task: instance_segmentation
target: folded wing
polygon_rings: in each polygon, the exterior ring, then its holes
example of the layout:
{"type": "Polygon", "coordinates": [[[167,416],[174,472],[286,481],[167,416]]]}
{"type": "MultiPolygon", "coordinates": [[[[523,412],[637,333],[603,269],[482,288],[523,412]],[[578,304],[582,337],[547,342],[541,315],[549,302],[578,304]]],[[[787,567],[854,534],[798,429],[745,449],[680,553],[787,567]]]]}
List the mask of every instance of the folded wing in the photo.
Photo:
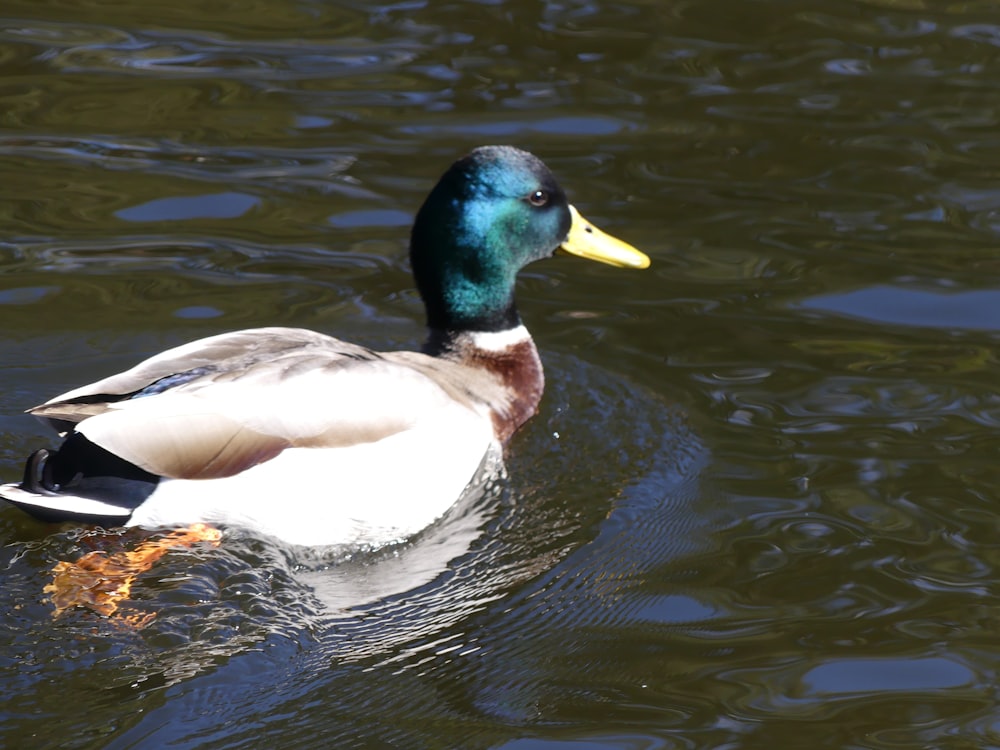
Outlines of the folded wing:
{"type": "Polygon", "coordinates": [[[264,328],[214,336],[163,352],[127,371],[67,393],[29,411],[62,432],[76,430],[97,445],[151,473],[168,478],[201,479],[229,477],[272,458],[291,447],[333,448],[373,442],[418,426],[425,420],[444,420],[451,409],[479,412],[498,402],[497,385],[487,377],[460,365],[415,353],[383,354],[302,329],[264,328]]]}

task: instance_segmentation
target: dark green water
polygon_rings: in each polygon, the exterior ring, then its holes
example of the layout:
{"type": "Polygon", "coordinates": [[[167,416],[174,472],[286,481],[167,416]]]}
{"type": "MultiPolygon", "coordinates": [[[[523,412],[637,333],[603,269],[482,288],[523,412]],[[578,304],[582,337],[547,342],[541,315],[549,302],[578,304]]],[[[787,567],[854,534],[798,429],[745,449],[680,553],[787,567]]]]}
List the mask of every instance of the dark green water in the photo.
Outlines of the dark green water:
{"type": "Polygon", "coordinates": [[[138,633],[83,609],[53,621],[44,588],[52,565],[88,549],[80,529],[44,526],[1,506],[0,745],[31,748],[269,747],[580,749],[614,748],[999,748],[1000,481],[998,477],[1000,293],[1000,17],[993,2],[893,0],[383,4],[279,0],[173,3],[4,1],[0,26],[0,477],[16,479],[25,453],[52,440],[22,409],[170,345],[229,329],[273,324],[311,327],[376,347],[414,347],[422,340],[422,312],[405,261],[408,224],[428,188],[452,159],[479,143],[514,143],[545,158],[585,215],[653,256],[648,272],[621,271],[564,258],[531,267],[519,287],[519,306],[544,355],[549,385],[542,412],[511,445],[509,480],[401,548],[336,561],[308,559],[263,539],[231,537],[218,549],[176,550],[136,582],[133,607],[157,618],[138,633]]]}

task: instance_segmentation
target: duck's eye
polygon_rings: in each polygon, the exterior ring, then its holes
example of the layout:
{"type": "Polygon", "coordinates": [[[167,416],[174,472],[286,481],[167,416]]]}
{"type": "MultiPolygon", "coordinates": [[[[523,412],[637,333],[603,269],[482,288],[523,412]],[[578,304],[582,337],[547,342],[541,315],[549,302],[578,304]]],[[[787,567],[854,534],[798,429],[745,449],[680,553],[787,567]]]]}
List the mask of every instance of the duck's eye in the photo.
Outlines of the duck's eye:
{"type": "Polygon", "coordinates": [[[532,206],[541,207],[547,205],[549,201],[549,194],[543,190],[536,190],[528,196],[528,201],[532,206]]]}

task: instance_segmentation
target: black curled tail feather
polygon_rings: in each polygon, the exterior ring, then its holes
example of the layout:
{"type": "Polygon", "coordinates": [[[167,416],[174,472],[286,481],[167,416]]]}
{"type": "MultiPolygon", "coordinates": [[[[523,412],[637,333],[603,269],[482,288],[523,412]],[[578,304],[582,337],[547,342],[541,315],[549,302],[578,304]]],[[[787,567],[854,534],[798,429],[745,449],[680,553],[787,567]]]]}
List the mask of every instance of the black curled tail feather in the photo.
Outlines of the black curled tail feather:
{"type": "Polygon", "coordinates": [[[48,459],[51,452],[47,449],[40,449],[33,452],[26,461],[21,486],[26,491],[37,493],[45,493],[47,490],[44,483],[44,471],[48,464],[48,459]]]}
{"type": "Polygon", "coordinates": [[[126,524],[134,510],[152,494],[161,478],[97,446],[80,433],[71,433],[56,452],[41,448],[27,458],[19,493],[2,493],[4,498],[38,519],[49,522],[71,521],[111,526],[126,524]]]}

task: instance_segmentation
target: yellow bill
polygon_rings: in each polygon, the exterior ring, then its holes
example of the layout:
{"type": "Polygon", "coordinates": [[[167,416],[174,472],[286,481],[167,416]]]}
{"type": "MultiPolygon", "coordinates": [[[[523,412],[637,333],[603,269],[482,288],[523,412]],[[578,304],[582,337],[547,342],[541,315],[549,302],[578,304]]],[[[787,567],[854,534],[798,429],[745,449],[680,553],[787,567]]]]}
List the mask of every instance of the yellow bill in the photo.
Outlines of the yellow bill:
{"type": "Polygon", "coordinates": [[[629,244],[607,234],[582,217],[575,207],[570,204],[569,208],[572,218],[572,223],[567,237],[559,248],[566,253],[620,267],[644,269],[650,266],[650,258],[629,244]]]}

